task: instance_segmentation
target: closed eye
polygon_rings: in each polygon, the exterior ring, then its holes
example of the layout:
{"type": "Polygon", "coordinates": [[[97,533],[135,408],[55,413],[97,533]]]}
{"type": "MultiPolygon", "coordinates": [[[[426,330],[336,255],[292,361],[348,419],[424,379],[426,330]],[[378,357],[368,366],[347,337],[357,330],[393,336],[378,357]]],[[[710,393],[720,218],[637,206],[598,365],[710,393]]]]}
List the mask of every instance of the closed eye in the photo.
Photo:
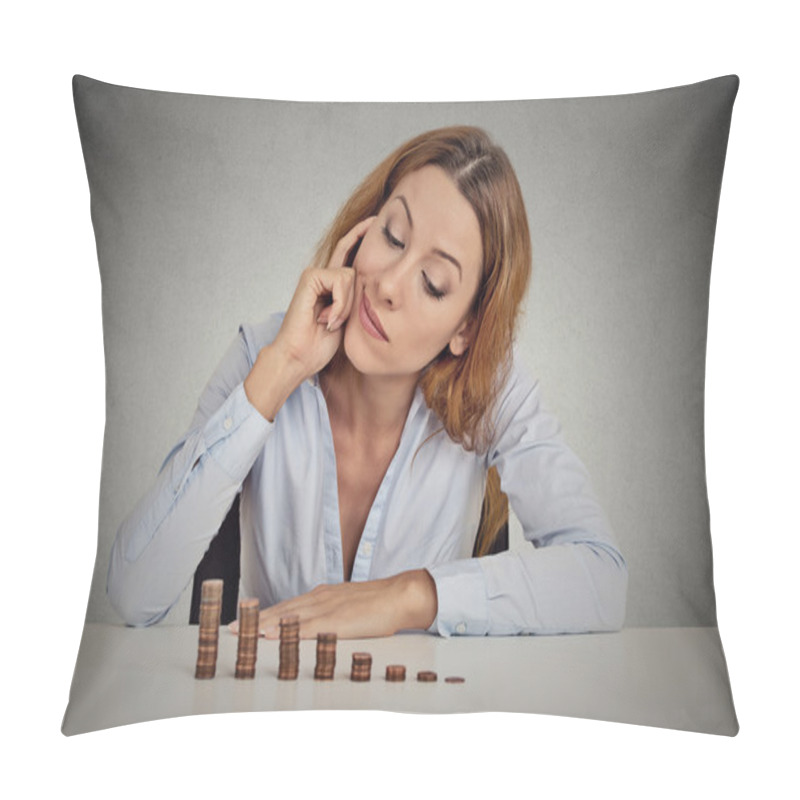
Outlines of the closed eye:
{"type": "Polygon", "coordinates": [[[428,294],[437,300],[441,300],[445,296],[445,292],[436,287],[430,280],[427,274],[423,271],[422,273],[424,282],[425,290],[428,294]]]}
{"type": "Polygon", "coordinates": [[[382,232],[384,237],[391,247],[403,249],[404,243],[392,235],[387,225],[383,225],[382,232]]]}

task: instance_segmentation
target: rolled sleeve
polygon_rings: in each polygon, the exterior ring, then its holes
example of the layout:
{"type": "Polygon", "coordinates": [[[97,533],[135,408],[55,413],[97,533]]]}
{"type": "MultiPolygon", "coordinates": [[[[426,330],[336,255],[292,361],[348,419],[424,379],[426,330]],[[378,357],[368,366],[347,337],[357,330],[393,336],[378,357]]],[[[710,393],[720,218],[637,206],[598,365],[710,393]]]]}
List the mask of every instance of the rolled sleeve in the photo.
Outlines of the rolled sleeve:
{"type": "Polygon", "coordinates": [[[266,438],[273,424],[262,416],[249,401],[242,382],[234,390],[225,402],[209,419],[203,434],[206,452],[215,460],[222,470],[238,483],[243,482],[253,463],[263,447],[266,438]]]}
{"type": "Polygon", "coordinates": [[[454,635],[486,635],[489,630],[489,616],[485,576],[477,559],[464,559],[440,565],[428,569],[436,585],[438,608],[437,616],[429,630],[446,637],[454,635]]]}

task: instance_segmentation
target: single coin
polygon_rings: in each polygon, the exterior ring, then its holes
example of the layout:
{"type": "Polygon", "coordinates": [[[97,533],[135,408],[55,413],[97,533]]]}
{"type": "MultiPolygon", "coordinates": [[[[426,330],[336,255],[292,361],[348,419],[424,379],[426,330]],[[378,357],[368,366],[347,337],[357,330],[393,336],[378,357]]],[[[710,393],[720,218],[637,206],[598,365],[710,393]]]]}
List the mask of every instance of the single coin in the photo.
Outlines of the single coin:
{"type": "Polygon", "coordinates": [[[446,683],[465,683],[465,678],[458,676],[449,676],[444,679],[446,683]]]}

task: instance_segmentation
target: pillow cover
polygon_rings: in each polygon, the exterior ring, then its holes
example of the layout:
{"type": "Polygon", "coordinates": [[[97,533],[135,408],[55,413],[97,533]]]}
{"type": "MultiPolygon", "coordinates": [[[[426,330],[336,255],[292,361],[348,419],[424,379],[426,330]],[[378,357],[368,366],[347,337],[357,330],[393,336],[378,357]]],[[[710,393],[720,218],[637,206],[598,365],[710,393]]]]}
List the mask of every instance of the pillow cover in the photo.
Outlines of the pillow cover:
{"type": "MultiPolygon", "coordinates": [[[[76,76],[72,85],[88,179],[102,285],[107,397],[97,556],[84,633],[63,730],[67,734],[189,713],[287,708],[375,708],[422,711],[516,710],[596,718],[732,735],[738,730],[716,619],[703,441],[703,395],[710,267],[723,167],[738,78],[732,75],[687,86],[631,95],[536,101],[456,103],[304,103],[197,96],[126,88],[76,76]],[[188,627],[191,585],[158,627],[126,629],[110,606],[104,590],[111,546],[120,523],[151,483],[168,451],[185,430],[203,387],[242,322],[258,322],[289,304],[298,276],[339,207],[365,175],[395,147],[422,131],[451,124],[478,125],[503,147],[515,169],[525,197],[534,251],[534,276],[517,342],[520,357],[543,385],[547,403],[588,470],[629,568],[627,623],[620,633],[561,637],[457,638],[405,635],[374,643],[376,665],[399,662],[469,674],[461,695],[438,683],[434,695],[407,685],[402,695],[374,687],[361,695],[339,680],[322,695],[315,687],[289,692],[270,671],[259,675],[260,692],[245,703],[224,662],[232,659],[237,640],[220,635],[220,673],[215,682],[193,682],[198,629],[188,627]]],[[[340,642],[340,659],[368,645],[340,642]]],[[[518,523],[511,521],[511,548],[523,546],[518,523]]],[[[264,644],[258,657],[271,668],[276,652],[264,644]]],[[[300,654],[306,664],[314,656],[303,641],[300,654]]]]}

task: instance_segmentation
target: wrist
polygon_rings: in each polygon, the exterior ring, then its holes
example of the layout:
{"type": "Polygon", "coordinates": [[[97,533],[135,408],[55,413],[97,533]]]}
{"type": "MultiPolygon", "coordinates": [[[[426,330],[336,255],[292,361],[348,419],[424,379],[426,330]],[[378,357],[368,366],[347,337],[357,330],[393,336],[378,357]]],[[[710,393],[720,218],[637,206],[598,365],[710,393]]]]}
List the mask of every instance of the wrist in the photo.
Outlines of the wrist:
{"type": "Polygon", "coordinates": [[[438,605],[435,581],[426,569],[418,569],[401,573],[396,577],[399,594],[399,601],[397,606],[401,611],[401,622],[397,630],[416,629],[427,630],[435,619],[438,611],[438,605]]]}
{"type": "Polygon", "coordinates": [[[275,416],[289,396],[306,378],[302,365],[295,359],[287,355],[273,343],[264,347],[260,350],[253,367],[244,382],[244,390],[249,402],[269,421],[274,421],[275,416]]]}

